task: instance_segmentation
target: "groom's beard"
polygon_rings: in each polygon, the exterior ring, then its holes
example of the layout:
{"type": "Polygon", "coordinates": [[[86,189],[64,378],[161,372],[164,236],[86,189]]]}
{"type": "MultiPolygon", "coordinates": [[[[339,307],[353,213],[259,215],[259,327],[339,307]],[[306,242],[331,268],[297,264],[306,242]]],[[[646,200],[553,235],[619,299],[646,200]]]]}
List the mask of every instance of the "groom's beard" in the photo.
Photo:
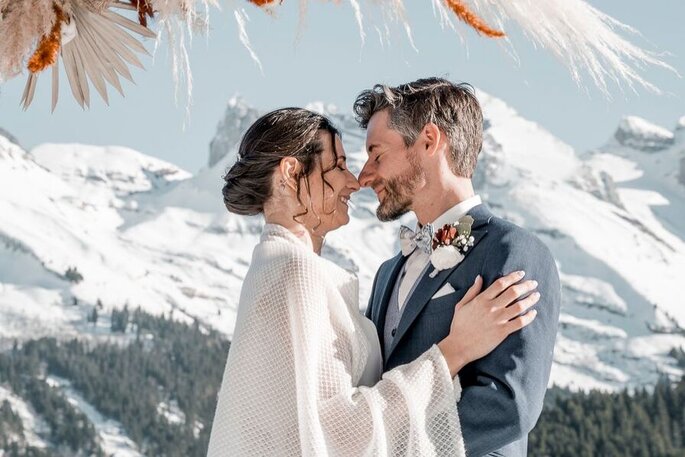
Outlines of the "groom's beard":
{"type": "Polygon", "coordinates": [[[409,155],[408,160],[410,167],[408,173],[385,180],[380,179],[371,184],[373,188],[382,183],[385,193],[385,198],[381,201],[376,213],[379,220],[385,222],[395,220],[409,211],[412,204],[415,191],[419,184],[424,180],[425,174],[422,169],[413,156],[409,155]]]}

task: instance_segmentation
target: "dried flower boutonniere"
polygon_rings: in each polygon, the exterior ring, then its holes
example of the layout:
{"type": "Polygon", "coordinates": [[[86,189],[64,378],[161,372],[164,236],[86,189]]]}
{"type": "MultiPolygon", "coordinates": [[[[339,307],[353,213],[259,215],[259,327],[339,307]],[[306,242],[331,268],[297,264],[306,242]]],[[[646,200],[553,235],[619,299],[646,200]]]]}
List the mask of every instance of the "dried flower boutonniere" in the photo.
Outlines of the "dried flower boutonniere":
{"type": "Polygon", "coordinates": [[[452,268],[461,262],[464,258],[470,247],[474,245],[474,238],[471,234],[471,230],[474,220],[471,216],[466,215],[461,218],[454,224],[446,224],[434,234],[432,246],[433,251],[430,257],[431,262],[435,269],[430,275],[431,278],[435,277],[439,271],[452,268]]]}

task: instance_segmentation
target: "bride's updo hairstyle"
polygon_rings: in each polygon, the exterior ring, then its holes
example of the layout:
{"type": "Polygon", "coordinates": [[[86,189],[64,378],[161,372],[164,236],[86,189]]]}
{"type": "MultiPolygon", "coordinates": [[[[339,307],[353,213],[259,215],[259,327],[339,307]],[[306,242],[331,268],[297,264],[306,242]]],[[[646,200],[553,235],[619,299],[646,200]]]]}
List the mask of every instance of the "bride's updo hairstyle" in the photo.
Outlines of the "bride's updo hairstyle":
{"type": "MultiPolygon", "coordinates": [[[[300,186],[303,181],[309,191],[308,177],[314,169],[317,159],[320,163],[324,146],[317,135],[322,130],[330,133],[333,140],[339,132],[326,117],[303,108],[282,108],[263,115],[251,125],[243,137],[238,152],[238,159],[224,176],[225,184],[222,191],[225,205],[229,212],[244,215],[255,215],[263,212],[265,203],[272,195],[272,179],[273,173],[284,157],[295,157],[302,166],[301,173],[296,177],[298,201],[300,198],[300,186]]],[[[321,173],[324,184],[330,187],[323,175],[328,171],[321,168],[321,173]]],[[[333,146],[336,157],[335,140],[333,146]]],[[[298,216],[307,214],[306,210],[298,216]]]]}

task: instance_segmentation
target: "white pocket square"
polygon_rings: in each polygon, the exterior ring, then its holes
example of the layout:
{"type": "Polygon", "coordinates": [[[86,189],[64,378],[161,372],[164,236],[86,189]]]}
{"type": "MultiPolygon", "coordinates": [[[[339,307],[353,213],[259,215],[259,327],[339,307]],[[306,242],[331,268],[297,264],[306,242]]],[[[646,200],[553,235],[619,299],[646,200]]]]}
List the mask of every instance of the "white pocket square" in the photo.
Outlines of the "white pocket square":
{"type": "Polygon", "coordinates": [[[446,283],[430,298],[432,299],[436,299],[450,294],[456,291],[455,290],[450,283],[446,283]]]}

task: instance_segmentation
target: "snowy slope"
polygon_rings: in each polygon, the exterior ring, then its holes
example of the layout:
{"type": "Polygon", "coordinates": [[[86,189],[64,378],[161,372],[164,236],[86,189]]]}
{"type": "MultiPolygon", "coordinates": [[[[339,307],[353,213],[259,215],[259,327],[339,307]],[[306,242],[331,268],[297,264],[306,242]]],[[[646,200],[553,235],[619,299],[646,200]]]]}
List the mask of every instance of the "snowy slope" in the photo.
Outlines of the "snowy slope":
{"type": "MultiPolygon", "coordinates": [[[[105,332],[107,327],[86,325],[85,317],[99,299],[105,307],[139,306],[156,313],[174,310],[176,317],[197,318],[231,336],[241,284],[261,230],[262,220],[227,214],[221,199],[222,174],[235,159],[235,146],[241,131],[259,114],[238,97],[230,101],[211,147],[209,166],[193,176],[174,166],[127,149],[71,145],[43,145],[28,153],[0,135],[0,302],[0,335],[6,338],[72,334],[92,335],[105,332]],[[84,279],[71,283],[64,273],[75,267],[84,279]]],[[[496,213],[536,233],[550,246],[559,264],[564,291],[561,325],[552,378],[553,383],[579,388],[598,387],[610,389],[653,383],[660,372],[677,372],[666,354],[671,347],[685,344],[685,311],[677,285],[685,270],[685,117],[673,132],[636,118],[627,118],[605,147],[580,155],[539,126],[524,119],[502,101],[480,93],[486,115],[485,143],[474,184],[496,213]]],[[[376,267],[397,251],[396,235],[399,223],[379,223],[375,217],[376,197],[367,189],[354,195],[351,223],[329,237],[323,253],[360,276],[360,306],[364,308],[376,267]]],[[[340,128],[352,170],[358,173],[364,160],[364,134],[348,115],[320,102],[310,106],[331,116],[340,128]]]]}
{"type": "Polygon", "coordinates": [[[563,288],[561,327],[556,350],[552,381],[567,386],[609,388],[653,382],[660,372],[674,372],[670,362],[664,355],[670,347],[685,343],[685,307],[676,286],[685,273],[685,211],[685,188],[677,184],[673,172],[685,148],[685,142],[675,143],[672,133],[634,118],[624,120],[611,141],[601,149],[580,157],[571,149],[532,123],[521,118],[501,101],[484,95],[483,100],[489,123],[479,176],[476,184],[491,205],[503,216],[537,233],[551,248],[559,265],[563,288]]]}

